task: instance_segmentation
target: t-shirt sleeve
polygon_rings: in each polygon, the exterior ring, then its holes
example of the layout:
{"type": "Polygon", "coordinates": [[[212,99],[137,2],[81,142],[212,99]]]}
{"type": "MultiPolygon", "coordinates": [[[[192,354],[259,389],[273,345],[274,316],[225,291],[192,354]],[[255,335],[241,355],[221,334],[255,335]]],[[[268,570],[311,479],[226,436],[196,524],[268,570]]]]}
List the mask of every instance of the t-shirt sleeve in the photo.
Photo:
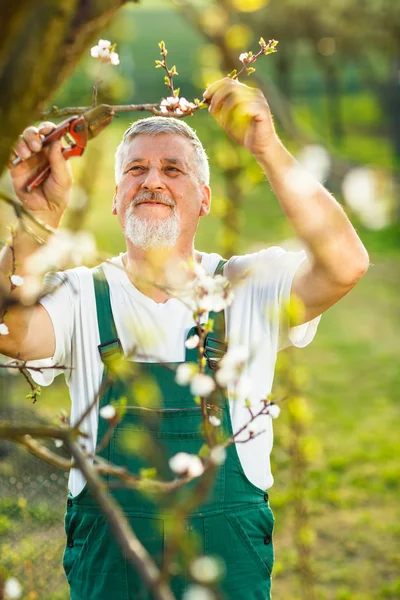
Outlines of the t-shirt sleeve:
{"type": "Polygon", "coordinates": [[[55,339],[55,351],[52,357],[29,362],[29,365],[40,368],[45,367],[42,371],[29,371],[36,384],[45,386],[50,385],[58,374],[64,372],[67,380],[72,366],[72,341],[74,322],[74,296],[77,294],[72,281],[72,275],[56,272],[58,273],[47,273],[44,280],[44,288],[45,294],[40,300],[40,302],[49,314],[54,329],[55,339]],[[57,367],[63,365],[63,369],[57,367]]]}
{"type": "Polygon", "coordinates": [[[268,331],[269,337],[274,341],[277,352],[289,346],[304,347],[310,343],[314,337],[320,320],[320,316],[307,323],[294,327],[290,327],[288,314],[286,309],[289,305],[293,280],[298,268],[307,258],[306,252],[302,250],[297,252],[287,251],[282,248],[273,246],[267,249],[241,257],[234,257],[231,272],[236,271],[231,277],[238,278],[242,276],[249,279],[248,284],[257,299],[257,304],[261,312],[261,322],[268,331]]]}

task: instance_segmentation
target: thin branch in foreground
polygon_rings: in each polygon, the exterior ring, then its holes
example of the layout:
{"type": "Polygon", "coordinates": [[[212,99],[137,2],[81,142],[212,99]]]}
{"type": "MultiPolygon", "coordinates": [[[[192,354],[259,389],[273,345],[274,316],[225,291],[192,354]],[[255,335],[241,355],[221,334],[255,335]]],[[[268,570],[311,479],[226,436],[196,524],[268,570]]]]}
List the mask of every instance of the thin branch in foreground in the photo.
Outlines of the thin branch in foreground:
{"type": "Polygon", "coordinates": [[[89,489],[95,501],[106,518],[112,534],[123,554],[137,572],[155,600],[176,600],[170,589],[160,578],[160,572],[146,550],[141,544],[131,528],[127,519],[120,506],[106,490],[103,482],[93,467],[89,464],[77,443],[72,441],[68,438],[66,445],[86,480],[89,489]]]}
{"type": "Polygon", "coordinates": [[[17,218],[21,220],[23,216],[25,216],[43,230],[48,233],[53,233],[57,230],[46,224],[40,219],[34,216],[32,212],[25,208],[21,201],[11,196],[6,192],[2,189],[0,189],[0,200],[11,206],[13,209],[17,218]]]}

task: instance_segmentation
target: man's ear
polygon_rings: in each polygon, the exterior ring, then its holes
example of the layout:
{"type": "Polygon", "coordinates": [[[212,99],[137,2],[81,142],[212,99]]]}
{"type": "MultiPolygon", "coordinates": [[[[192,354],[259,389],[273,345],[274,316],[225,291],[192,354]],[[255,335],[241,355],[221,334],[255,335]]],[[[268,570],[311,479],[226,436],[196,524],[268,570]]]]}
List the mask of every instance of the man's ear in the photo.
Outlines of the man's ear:
{"type": "Polygon", "coordinates": [[[118,185],[116,185],[115,188],[115,192],[113,198],[112,210],[112,214],[115,215],[117,214],[116,204],[116,200],[118,191],[118,185]]]}
{"type": "Polygon", "coordinates": [[[201,207],[200,212],[200,216],[205,216],[209,214],[211,205],[211,190],[209,186],[205,185],[204,184],[202,191],[203,191],[201,207]]]}

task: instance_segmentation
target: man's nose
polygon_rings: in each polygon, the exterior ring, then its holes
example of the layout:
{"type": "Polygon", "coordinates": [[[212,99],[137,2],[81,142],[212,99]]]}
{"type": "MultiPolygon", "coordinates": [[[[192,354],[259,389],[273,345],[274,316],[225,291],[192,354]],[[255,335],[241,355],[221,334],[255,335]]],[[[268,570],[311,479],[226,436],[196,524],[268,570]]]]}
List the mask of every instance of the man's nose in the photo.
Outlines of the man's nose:
{"type": "Polygon", "coordinates": [[[142,184],[142,188],[148,190],[157,190],[164,189],[165,187],[161,174],[157,168],[149,168],[142,184]]]}

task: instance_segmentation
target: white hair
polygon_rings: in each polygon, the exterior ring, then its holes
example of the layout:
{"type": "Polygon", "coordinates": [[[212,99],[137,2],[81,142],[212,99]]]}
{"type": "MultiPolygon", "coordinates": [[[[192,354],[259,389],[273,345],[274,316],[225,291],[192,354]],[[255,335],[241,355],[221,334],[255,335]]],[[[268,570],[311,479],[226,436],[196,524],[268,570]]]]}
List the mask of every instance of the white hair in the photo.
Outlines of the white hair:
{"type": "Polygon", "coordinates": [[[131,139],[139,135],[177,134],[189,139],[194,150],[194,160],[197,170],[197,174],[199,182],[204,185],[209,185],[210,177],[208,158],[203,146],[195,131],[183,121],[172,117],[149,117],[135,122],[125,131],[122,140],[117,149],[115,157],[115,179],[118,186],[122,175],[122,167],[126,152],[126,149],[131,139]]]}

